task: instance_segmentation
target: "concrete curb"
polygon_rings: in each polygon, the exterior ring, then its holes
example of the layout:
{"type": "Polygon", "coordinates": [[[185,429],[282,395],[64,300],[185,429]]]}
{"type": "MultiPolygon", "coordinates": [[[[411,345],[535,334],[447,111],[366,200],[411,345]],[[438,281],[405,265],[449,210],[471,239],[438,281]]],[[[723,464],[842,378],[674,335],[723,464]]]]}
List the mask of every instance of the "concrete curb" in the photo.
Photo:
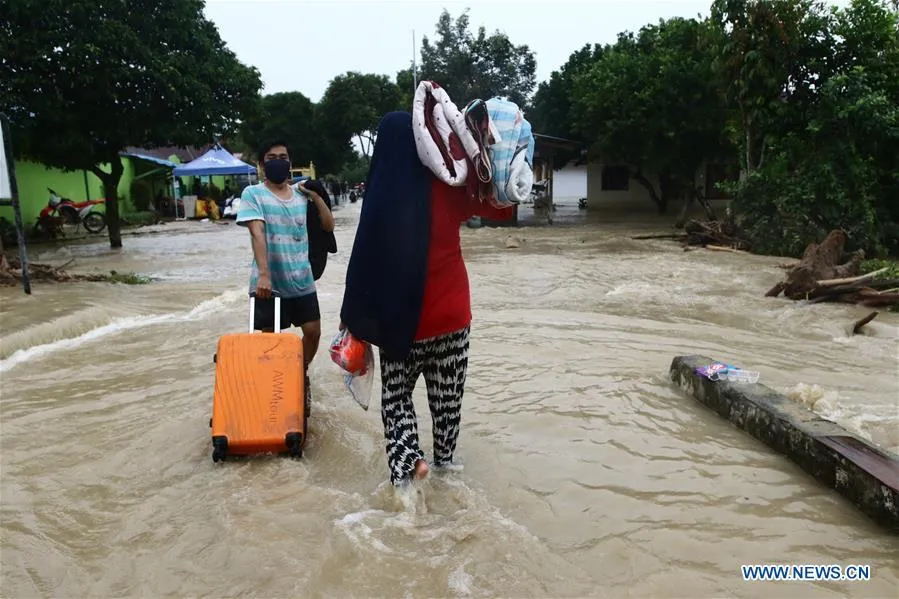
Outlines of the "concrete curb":
{"type": "Polygon", "coordinates": [[[820,482],[837,491],[873,520],[891,532],[899,534],[899,456],[864,441],[837,424],[821,418],[810,410],[762,384],[743,384],[710,380],[696,373],[696,368],[716,362],[709,357],[694,355],[674,357],[670,369],[671,380],[687,393],[774,450],[785,455],[820,482]]]}

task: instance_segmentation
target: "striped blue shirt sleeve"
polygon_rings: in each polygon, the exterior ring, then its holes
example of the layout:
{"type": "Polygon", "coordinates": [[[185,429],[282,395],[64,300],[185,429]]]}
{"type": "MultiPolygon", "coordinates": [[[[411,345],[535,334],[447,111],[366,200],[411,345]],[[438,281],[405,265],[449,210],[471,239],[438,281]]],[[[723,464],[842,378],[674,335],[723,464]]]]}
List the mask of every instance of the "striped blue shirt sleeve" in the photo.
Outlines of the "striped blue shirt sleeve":
{"type": "Polygon", "coordinates": [[[237,224],[245,225],[249,222],[255,220],[264,220],[264,216],[255,195],[252,190],[251,186],[248,186],[242,191],[240,203],[236,220],[237,224]]]}

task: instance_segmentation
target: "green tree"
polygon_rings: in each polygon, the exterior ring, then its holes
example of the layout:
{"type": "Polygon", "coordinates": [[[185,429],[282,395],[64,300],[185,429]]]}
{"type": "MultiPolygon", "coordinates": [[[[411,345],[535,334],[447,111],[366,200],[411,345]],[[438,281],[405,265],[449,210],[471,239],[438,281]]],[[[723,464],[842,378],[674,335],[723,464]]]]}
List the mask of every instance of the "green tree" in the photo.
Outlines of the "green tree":
{"type": "Polygon", "coordinates": [[[711,45],[716,58],[716,72],[719,84],[727,100],[735,110],[731,131],[741,151],[742,177],[746,176],[763,166],[767,149],[780,130],[794,128],[802,118],[801,112],[792,109],[807,103],[827,68],[826,63],[834,42],[828,28],[827,14],[822,3],[815,0],[714,0],[711,10],[711,45]]]}
{"type": "Polygon", "coordinates": [[[347,137],[328,128],[324,122],[324,111],[301,92],[282,92],[259,98],[257,107],[243,122],[240,129],[241,141],[253,157],[260,144],[273,139],[283,139],[290,146],[292,163],[300,167],[314,161],[317,171],[322,174],[339,172],[345,162],[352,159],[352,148],[347,137]]]}
{"type": "MultiPolygon", "coordinates": [[[[527,113],[527,117],[536,133],[571,139],[582,142],[586,141],[574,125],[572,107],[574,95],[574,81],[576,76],[587,70],[600,59],[603,47],[595,43],[593,46],[587,45],[572,54],[560,70],[552,72],[549,81],[541,82],[534,96],[531,108],[527,113]]],[[[572,160],[580,157],[580,151],[558,150],[554,162],[556,170],[562,169],[572,160]]]]}
{"type": "Polygon", "coordinates": [[[487,37],[485,27],[480,27],[476,37],[469,30],[469,19],[467,8],[454,22],[448,10],[443,11],[436,25],[436,34],[433,44],[427,36],[422,39],[420,79],[434,80],[447,90],[457,105],[463,105],[476,98],[487,99],[496,96],[505,96],[523,108],[527,106],[532,92],[536,84],[536,60],[534,54],[527,45],[514,45],[505,33],[497,31],[487,37]]]}
{"type": "MultiPolygon", "coordinates": [[[[751,168],[737,186],[735,206],[758,251],[799,256],[808,243],[819,241],[832,229],[845,229],[852,246],[874,253],[899,253],[899,124],[899,15],[884,2],[873,0],[854,0],[847,9],[824,11],[812,6],[805,19],[823,20],[822,33],[802,39],[794,69],[807,76],[792,79],[777,110],[750,112],[752,119],[739,122],[738,134],[762,142],[765,153],[745,152],[751,168]],[[764,136],[753,125],[764,122],[764,136]],[[817,45],[827,43],[826,60],[824,51],[817,45]]],[[[763,108],[770,89],[761,85],[744,95],[741,106],[757,105],[763,108]]],[[[774,64],[769,55],[758,60],[774,64]]]]}
{"type": "Polygon", "coordinates": [[[352,159],[347,162],[340,173],[339,178],[351,185],[355,184],[362,183],[366,180],[368,171],[368,161],[362,156],[354,152],[352,159]]]}
{"type": "Polygon", "coordinates": [[[706,25],[693,19],[676,18],[642,28],[638,34],[622,33],[614,45],[592,52],[596,59],[588,59],[587,48],[569,61],[577,65],[591,64],[574,69],[572,80],[564,84],[570,86],[569,106],[556,102],[562,118],[589,144],[587,151],[605,161],[631,165],[634,180],[646,187],[660,213],[665,213],[670,199],[680,197],[690,201],[698,195],[695,185],[696,173],[704,161],[718,158],[728,153],[725,136],[726,106],[720,97],[712,76],[712,60],[701,41],[706,25]],[[658,174],[658,188],[649,174],[658,174]]]}
{"type": "Polygon", "coordinates": [[[348,140],[355,137],[358,141],[367,160],[373,149],[374,135],[381,117],[386,113],[400,108],[400,93],[397,85],[386,76],[382,75],[348,72],[333,79],[326,90],[320,103],[322,125],[328,129],[334,136],[348,140]]]}
{"type": "Polygon", "coordinates": [[[114,248],[122,247],[117,189],[123,170],[119,154],[128,146],[187,145],[211,140],[214,135],[226,135],[235,131],[243,111],[250,110],[262,84],[257,71],[240,63],[223,42],[214,24],[204,18],[202,0],[71,0],[64,2],[20,0],[5,4],[0,25],[0,107],[9,114],[15,133],[19,154],[67,170],[88,169],[100,178],[104,185],[110,244],[114,248]]]}
{"type": "Polygon", "coordinates": [[[304,165],[314,158],[314,122],[315,106],[306,96],[299,92],[282,92],[258,98],[258,106],[241,124],[240,137],[253,157],[262,142],[274,139],[283,139],[290,147],[292,163],[296,165],[304,165]]]}
{"type": "Polygon", "coordinates": [[[344,135],[328,127],[328,123],[325,117],[325,107],[319,103],[315,105],[314,127],[313,140],[314,138],[313,157],[317,171],[321,173],[335,174],[341,172],[345,165],[353,161],[357,155],[349,136],[344,135]]]}
{"type": "Polygon", "coordinates": [[[572,111],[575,77],[591,68],[601,58],[603,49],[599,44],[585,46],[571,54],[568,60],[559,70],[552,73],[549,80],[540,83],[534,97],[531,109],[528,113],[528,117],[535,131],[545,134],[560,137],[573,137],[581,139],[581,132],[574,125],[572,111]]]}

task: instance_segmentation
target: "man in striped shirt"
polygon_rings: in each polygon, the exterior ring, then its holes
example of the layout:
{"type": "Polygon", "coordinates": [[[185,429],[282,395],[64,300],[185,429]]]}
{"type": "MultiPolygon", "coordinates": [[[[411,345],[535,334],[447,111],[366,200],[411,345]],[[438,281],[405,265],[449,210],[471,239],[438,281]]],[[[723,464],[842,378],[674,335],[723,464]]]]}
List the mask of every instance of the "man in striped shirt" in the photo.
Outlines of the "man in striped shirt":
{"type": "MultiPolygon", "coordinates": [[[[321,334],[320,313],[315,283],[309,259],[309,246],[307,228],[307,208],[310,201],[316,204],[323,231],[329,232],[334,230],[334,219],[324,200],[316,193],[300,185],[295,190],[289,183],[291,163],[287,144],[281,141],[273,141],[262,146],[257,157],[264,170],[265,178],[263,182],[245,188],[242,193],[236,223],[248,227],[251,237],[254,260],[249,284],[250,290],[256,292],[255,329],[267,331],[274,331],[274,309],[273,290],[281,297],[281,329],[297,326],[302,329],[305,366],[312,362],[318,348],[321,334]]],[[[305,384],[308,391],[308,376],[305,384]]]]}

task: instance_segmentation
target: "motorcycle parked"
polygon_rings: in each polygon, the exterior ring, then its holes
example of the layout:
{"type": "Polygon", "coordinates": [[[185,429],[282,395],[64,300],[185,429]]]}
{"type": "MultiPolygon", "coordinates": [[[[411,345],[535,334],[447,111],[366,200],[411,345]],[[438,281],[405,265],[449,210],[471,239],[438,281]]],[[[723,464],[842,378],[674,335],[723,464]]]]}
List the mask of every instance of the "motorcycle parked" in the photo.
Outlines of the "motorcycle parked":
{"type": "Polygon", "coordinates": [[[75,202],[70,199],[61,197],[52,188],[47,188],[50,194],[47,206],[42,210],[35,224],[35,233],[40,233],[41,229],[52,238],[63,235],[62,225],[67,224],[71,225],[82,226],[90,233],[101,233],[107,225],[104,213],[93,210],[96,206],[105,203],[104,199],[91,200],[80,202],[75,202]]]}
{"type": "Polygon", "coordinates": [[[535,216],[541,220],[545,219],[548,225],[553,225],[553,213],[556,208],[549,193],[548,182],[545,180],[533,184],[529,199],[533,203],[535,216]]]}

